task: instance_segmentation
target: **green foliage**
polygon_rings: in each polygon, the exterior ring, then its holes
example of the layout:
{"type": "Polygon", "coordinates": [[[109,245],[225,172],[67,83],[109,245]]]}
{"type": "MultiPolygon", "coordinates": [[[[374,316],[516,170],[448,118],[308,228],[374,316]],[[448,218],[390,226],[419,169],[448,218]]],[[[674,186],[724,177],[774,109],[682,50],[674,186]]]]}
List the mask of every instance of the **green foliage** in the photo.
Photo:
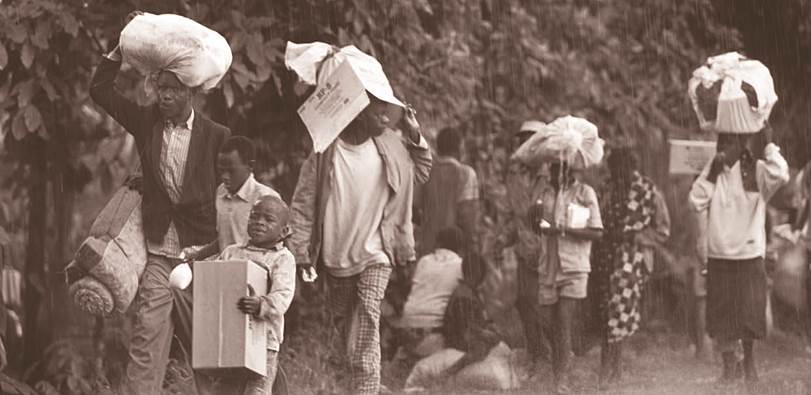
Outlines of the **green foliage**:
{"type": "MultiPolygon", "coordinates": [[[[299,166],[309,149],[309,138],[295,111],[305,96],[282,62],[286,41],[305,42],[320,40],[343,46],[353,44],[380,59],[399,97],[414,105],[428,137],[444,126],[460,126],[466,134],[466,160],[478,170],[485,207],[483,249],[487,256],[502,224],[503,179],[509,152],[508,137],[524,119],[550,120],[569,113],[585,117],[597,124],[611,146],[638,146],[644,169],[665,189],[676,218],[673,246],[684,251],[690,239],[681,221],[686,180],[667,178],[666,138],[692,136],[697,124],[685,96],[686,82],[692,70],[708,56],[741,47],[742,35],[722,22],[735,22],[731,10],[743,11],[730,1],[693,0],[551,1],[519,0],[312,0],[280,1],[252,0],[149,0],[111,1],[10,0],[0,3],[0,83],[0,143],[8,162],[20,170],[3,175],[16,187],[27,185],[26,166],[34,160],[48,160],[48,178],[79,190],[89,179],[82,174],[104,179],[108,189],[115,177],[106,174],[114,161],[120,170],[133,164],[123,158],[121,145],[101,138],[119,139],[122,132],[110,119],[98,112],[88,98],[88,81],[100,54],[114,47],[124,17],[132,10],[186,15],[221,32],[233,47],[233,66],[220,85],[202,98],[201,107],[214,119],[231,127],[236,133],[256,137],[261,154],[257,170],[260,179],[270,182],[288,198],[293,192],[299,166]],[[45,157],[31,156],[31,141],[47,143],[45,157]]],[[[149,99],[142,89],[143,77],[128,69],[119,77],[119,88],[142,104],[149,99]]],[[[810,18],[797,17],[787,28],[774,19],[768,26],[808,33],[810,18]]],[[[798,0],[779,0],[800,15],[809,15],[808,7],[798,0]]],[[[797,48],[809,49],[808,38],[797,40],[797,48]]],[[[809,74],[806,61],[805,69],[779,68],[809,74]]],[[[778,85],[790,90],[790,77],[778,85]]],[[[13,199],[25,202],[25,193],[19,192],[13,199]]],[[[798,109],[794,119],[808,120],[798,109]]]]}

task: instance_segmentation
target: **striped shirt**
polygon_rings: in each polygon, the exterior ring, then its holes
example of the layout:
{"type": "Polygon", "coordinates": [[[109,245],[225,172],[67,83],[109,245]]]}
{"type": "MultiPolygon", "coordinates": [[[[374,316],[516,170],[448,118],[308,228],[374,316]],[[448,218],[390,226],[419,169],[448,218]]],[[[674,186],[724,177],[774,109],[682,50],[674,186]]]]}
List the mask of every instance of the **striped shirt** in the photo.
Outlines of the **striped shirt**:
{"type": "MultiPolygon", "coordinates": [[[[195,112],[193,110],[185,123],[177,125],[167,120],[163,130],[163,135],[159,167],[162,183],[172,203],[179,203],[181,196],[185,170],[188,154],[195,112]]],[[[153,254],[174,258],[178,256],[181,250],[178,233],[174,223],[170,222],[169,227],[162,243],[158,244],[152,242],[148,242],[148,251],[153,254]]]]}

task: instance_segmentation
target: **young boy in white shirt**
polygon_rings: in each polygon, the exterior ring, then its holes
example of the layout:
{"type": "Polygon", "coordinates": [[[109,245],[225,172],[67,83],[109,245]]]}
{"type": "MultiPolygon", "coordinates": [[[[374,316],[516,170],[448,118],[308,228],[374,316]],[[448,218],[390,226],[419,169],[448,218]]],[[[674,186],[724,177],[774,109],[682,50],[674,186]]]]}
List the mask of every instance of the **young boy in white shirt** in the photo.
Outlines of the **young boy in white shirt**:
{"type": "Polygon", "coordinates": [[[283,340],[284,316],[293,299],[296,280],[296,267],[294,255],[284,246],[284,241],[291,233],[289,225],[290,212],[288,207],[281,199],[271,196],[263,196],[258,199],[251,211],[247,227],[248,242],[244,244],[234,244],[225,248],[219,256],[217,260],[250,260],[265,268],[268,272],[269,291],[266,295],[252,296],[243,296],[236,303],[239,310],[260,320],[268,321],[267,346],[267,375],[248,377],[243,395],[272,394],[271,390],[278,366],[278,351],[283,340]]]}
{"type": "Polygon", "coordinates": [[[268,196],[281,197],[278,193],[270,187],[259,182],[254,178],[253,169],[256,155],[253,141],[244,136],[231,136],[223,144],[217,158],[217,168],[221,183],[218,188],[216,194],[217,231],[218,239],[204,246],[196,246],[188,247],[183,250],[184,257],[188,259],[200,259],[212,256],[218,253],[228,246],[234,244],[244,244],[249,240],[246,232],[249,215],[254,204],[260,196],[268,196]]]}

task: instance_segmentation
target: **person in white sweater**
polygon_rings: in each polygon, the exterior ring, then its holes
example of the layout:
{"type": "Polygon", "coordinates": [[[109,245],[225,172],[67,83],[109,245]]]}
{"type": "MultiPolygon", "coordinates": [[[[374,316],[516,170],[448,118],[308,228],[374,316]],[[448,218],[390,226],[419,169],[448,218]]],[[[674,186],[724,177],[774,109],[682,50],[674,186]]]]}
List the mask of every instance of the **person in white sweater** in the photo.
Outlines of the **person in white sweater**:
{"type": "Polygon", "coordinates": [[[695,181],[690,192],[689,199],[694,209],[707,220],[707,233],[699,241],[699,254],[707,265],[707,329],[723,356],[723,373],[720,380],[724,384],[734,380],[736,362],[734,351],[739,339],[744,345],[744,373],[748,382],[758,381],[753,350],[754,340],[764,338],[766,330],[766,277],[764,263],[766,248],[766,205],[777,190],[790,179],[787,161],[781,156],[779,147],[771,142],[771,131],[768,126],[761,132],[767,143],[761,158],[755,158],[748,147],[751,135],[720,133],[718,139],[717,154],[695,181]]]}

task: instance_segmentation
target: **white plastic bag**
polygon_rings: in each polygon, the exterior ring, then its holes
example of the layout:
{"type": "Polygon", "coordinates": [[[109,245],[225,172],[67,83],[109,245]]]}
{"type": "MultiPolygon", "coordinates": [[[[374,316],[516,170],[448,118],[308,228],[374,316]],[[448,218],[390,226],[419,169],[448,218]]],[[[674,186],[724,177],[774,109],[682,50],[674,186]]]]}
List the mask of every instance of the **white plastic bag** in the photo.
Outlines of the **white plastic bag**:
{"type": "Polygon", "coordinates": [[[521,145],[513,156],[513,159],[530,166],[537,166],[543,162],[566,161],[572,166],[590,167],[599,164],[603,157],[604,151],[604,141],[599,137],[597,126],[585,119],[566,115],[542,127],[525,142],[521,145]]]}
{"type": "Polygon", "coordinates": [[[744,134],[759,132],[763,128],[778,97],[775,91],[773,80],[768,68],[757,60],[750,60],[735,52],[732,52],[708,58],[706,64],[696,69],[688,83],[688,93],[699,121],[702,130],[716,132],[744,134]],[[757,106],[751,106],[744,88],[744,83],[754,91],[757,101],[757,106]],[[707,102],[714,99],[718,102],[707,102]]]}
{"type": "Polygon", "coordinates": [[[120,47],[124,61],[147,76],[163,70],[173,72],[183,84],[189,87],[201,87],[207,90],[217,85],[230,67],[232,60],[232,51],[225,38],[218,33],[190,19],[178,15],[170,14],[156,15],[147,13],[136,17],[122,30],[120,38],[120,47]]]}

